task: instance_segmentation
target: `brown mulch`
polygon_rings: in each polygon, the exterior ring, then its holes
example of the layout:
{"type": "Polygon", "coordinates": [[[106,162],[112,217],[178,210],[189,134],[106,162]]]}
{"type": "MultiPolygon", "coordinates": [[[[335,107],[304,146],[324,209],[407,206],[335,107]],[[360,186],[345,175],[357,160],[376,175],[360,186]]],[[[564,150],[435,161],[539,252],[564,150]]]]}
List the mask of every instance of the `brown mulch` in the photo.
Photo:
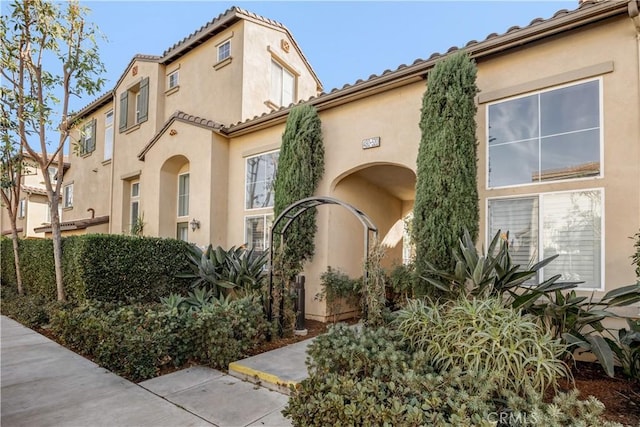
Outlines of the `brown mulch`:
{"type": "MultiPolygon", "coordinates": [[[[580,392],[580,398],[585,399],[589,396],[593,396],[605,405],[604,419],[630,426],[640,426],[640,381],[627,379],[621,371],[616,370],[615,378],[609,377],[598,363],[576,361],[572,371],[576,387],[580,392]]],[[[575,386],[568,381],[560,381],[560,388],[566,392],[575,386]]]]}

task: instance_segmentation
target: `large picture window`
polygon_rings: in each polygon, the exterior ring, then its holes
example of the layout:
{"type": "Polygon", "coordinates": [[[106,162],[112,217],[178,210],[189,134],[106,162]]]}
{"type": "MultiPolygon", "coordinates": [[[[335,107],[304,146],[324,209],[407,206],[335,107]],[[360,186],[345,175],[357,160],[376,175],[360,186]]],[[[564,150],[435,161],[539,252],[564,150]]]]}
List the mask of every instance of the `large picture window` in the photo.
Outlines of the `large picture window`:
{"type": "Polygon", "coordinates": [[[602,255],[603,242],[602,229],[602,213],[603,197],[602,190],[586,190],[570,192],[548,193],[529,196],[488,200],[488,237],[492,238],[500,229],[504,238],[508,237],[510,251],[514,264],[525,266],[554,255],[559,254],[557,258],[545,267],[539,280],[545,280],[555,275],[560,275],[562,281],[583,281],[578,287],[588,289],[602,289],[602,255]]]}
{"type": "Polygon", "coordinates": [[[274,201],[273,182],[276,174],[279,151],[275,151],[248,158],[247,157],[246,164],[245,193],[245,209],[254,209],[272,207],[274,201]]]}
{"type": "Polygon", "coordinates": [[[494,103],[488,106],[488,186],[492,188],[596,176],[601,175],[601,133],[600,80],[597,79],[494,103]]]}

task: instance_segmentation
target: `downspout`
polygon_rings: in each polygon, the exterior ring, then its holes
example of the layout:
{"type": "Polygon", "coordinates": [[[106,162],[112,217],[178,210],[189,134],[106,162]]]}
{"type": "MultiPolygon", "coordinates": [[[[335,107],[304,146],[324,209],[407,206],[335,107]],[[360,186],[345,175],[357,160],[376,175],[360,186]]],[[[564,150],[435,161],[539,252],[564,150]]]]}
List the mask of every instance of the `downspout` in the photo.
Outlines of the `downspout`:
{"type": "MultiPolygon", "coordinates": [[[[640,85],[640,0],[630,0],[628,3],[628,12],[629,16],[633,22],[636,32],[637,54],[636,58],[638,67],[637,70],[637,77],[636,81],[640,85]]],[[[637,88],[638,108],[640,112],[640,86],[637,88]]]]}

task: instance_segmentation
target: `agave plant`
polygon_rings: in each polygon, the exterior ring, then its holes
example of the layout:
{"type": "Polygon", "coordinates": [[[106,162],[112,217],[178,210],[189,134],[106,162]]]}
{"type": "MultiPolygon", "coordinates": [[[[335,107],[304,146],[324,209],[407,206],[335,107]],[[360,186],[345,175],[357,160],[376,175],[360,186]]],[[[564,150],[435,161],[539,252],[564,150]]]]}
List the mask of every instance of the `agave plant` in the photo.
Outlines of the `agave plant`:
{"type": "Polygon", "coordinates": [[[619,340],[614,332],[604,327],[602,321],[608,317],[619,317],[607,309],[617,306],[627,306],[640,301],[640,284],[626,286],[610,291],[598,301],[594,301],[594,293],[590,297],[577,295],[573,289],[581,282],[559,282],[560,275],[553,276],[536,285],[533,281],[537,276],[539,271],[555,259],[556,255],[525,267],[513,263],[509,252],[509,248],[499,230],[495,235],[486,253],[481,253],[477,250],[469,233],[466,229],[458,247],[452,252],[457,264],[453,273],[435,269],[432,265],[428,264],[428,277],[423,277],[427,282],[443,291],[452,298],[462,295],[469,297],[498,297],[505,304],[537,317],[538,321],[556,338],[562,338],[568,345],[568,355],[577,349],[592,352],[609,376],[614,376],[614,365],[616,357],[620,360],[622,353],[619,340]]]}
{"type": "Polygon", "coordinates": [[[427,262],[427,271],[428,275],[421,278],[451,297],[462,295],[468,295],[482,297],[498,297],[503,301],[511,304],[514,308],[528,308],[543,296],[551,292],[566,290],[576,287],[580,282],[558,282],[560,275],[553,276],[536,285],[531,286],[531,280],[537,278],[540,270],[555,259],[558,255],[551,256],[537,263],[524,267],[518,264],[514,264],[510,255],[508,246],[502,236],[501,231],[497,232],[490,244],[485,254],[478,251],[468,231],[464,230],[463,238],[459,240],[459,247],[453,250],[453,254],[456,264],[454,273],[436,269],[433,265],[427,262]]]}
{"type": "Polygon", "coordinates": [[[225,296],[239,289],[246,291],[259,289],[265,277],[264,267],[268,260],[268,253],[259,254],[252,249],[249,250],[243,247],[232,247],[228,251],[219,246],[215,248],[210,244],[204,251],[195,245],[190,246],[188,257],[191,262],[191,272],[179,274],[179,277],[195,279],[190,286],[194,288],[206,287],[212,291],[214,297],[225,296]]]}

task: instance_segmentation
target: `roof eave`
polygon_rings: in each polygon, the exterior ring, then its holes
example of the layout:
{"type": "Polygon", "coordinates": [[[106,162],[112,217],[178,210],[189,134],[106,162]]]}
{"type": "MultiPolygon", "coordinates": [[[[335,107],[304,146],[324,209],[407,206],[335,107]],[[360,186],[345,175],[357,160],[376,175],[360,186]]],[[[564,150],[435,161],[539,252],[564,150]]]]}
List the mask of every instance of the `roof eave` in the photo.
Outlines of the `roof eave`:
{"type": "MultiPolygon", "coordinates": [[[[627,1],[619,2],[604,2],[591,5],[571,12],[561,11],[548,20],[533,24],[527,27],[492,37],[480,42],[472,41],[462,48],[451,47],[446,54],[434,53],[428,60],[416,60],[411,66],[402,65],[394,71],[387,70],[381,75],[377,76],[373,75],[367,80],[359,81],[352,85],[346,85],[341,89],[336,89],[329,93],[314,97],[299,103],[307,103],[316,107],[320,111],[340,105],[394,88],[410,84],[425,78],[429,70],[442,58],[455,51],[464,50],[473,58],[477,60],[514,48],[587,25],[627,13],[627,1]]],[[[228,127],[227,132],[229,136],[239,136],[284,122],[292,106],[228,127]]]]}

